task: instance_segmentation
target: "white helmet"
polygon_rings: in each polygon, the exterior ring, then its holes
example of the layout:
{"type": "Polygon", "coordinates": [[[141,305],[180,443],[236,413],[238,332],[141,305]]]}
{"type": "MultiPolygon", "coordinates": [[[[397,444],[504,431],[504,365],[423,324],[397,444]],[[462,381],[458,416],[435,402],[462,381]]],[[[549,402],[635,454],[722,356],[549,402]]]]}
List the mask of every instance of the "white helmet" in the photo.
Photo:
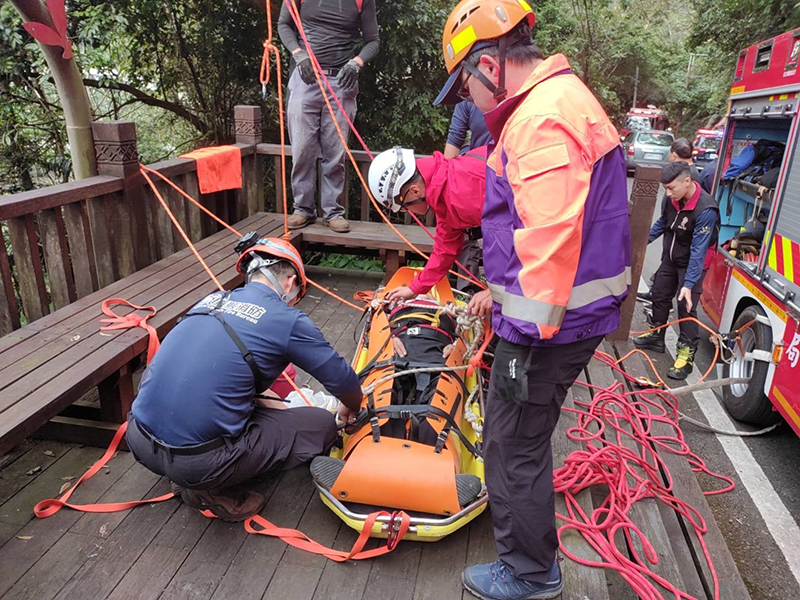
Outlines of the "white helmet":
{"type": "Polygon", "coordinates": [[[369,187],[376,200],[383,206],[395,212],[400,211],[399,197],[402,186],[411,180],[416,172],[415,156],[412,150],[397,146],[392,149],[383,152],[376,156],[370,166],[368,176],[369,187]]]}

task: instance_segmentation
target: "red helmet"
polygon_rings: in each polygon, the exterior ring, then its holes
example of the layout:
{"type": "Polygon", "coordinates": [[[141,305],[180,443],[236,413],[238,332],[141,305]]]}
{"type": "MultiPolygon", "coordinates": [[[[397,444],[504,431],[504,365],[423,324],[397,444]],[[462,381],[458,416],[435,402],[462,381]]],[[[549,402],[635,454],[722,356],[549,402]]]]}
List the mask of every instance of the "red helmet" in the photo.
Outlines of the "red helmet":
{"type": "MultiPolygon", "coordinates": [[[[297,274],[297,281],[299,288],[299,292],[288,297],[281,296],[283,300],[290,304],[294,304],[306,293],[307,283],[303,262],[299,252],[290,242],[279,238],[269,237],[259,239],[251,246],[243,250],[236,264],[236,271],[246,276],[257,269],[268,266],[279,260],[286,260],[294,267],[297,274]],[[251,264],[254,257],[262,258],[257,267],[251,264]]],[[[274,280],[273,285],[278,284],[274,280]]]]}

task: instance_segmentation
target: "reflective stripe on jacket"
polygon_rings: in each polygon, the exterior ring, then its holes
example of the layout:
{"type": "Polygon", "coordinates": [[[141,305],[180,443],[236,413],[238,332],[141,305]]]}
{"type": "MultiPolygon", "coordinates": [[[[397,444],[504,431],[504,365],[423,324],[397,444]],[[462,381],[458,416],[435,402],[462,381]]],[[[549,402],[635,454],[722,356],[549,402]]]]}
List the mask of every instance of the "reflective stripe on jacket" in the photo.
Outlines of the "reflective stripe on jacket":
{"type": "Polygon", "coordinates": [[[498,142],[487,163],[486,192],[482,223],[485,273],[494,299],[493,328],[503,339],[520,344],[568,343],[584,338],[607,334],[619,326],[619,309],[630,287],[630,242],[625,164],[618,133],[591,92],[571,71],[565,56],[555,55],[540,63],[517,94],[486,115],[487,124],[498,142]]]}

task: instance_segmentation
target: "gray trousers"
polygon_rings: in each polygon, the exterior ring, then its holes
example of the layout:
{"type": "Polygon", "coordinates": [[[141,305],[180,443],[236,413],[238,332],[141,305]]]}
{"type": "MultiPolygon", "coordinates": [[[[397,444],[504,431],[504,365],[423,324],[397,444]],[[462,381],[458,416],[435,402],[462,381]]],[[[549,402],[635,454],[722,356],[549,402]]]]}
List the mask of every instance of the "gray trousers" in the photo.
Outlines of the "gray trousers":
{"type": "Polygon", "coordinates": [[[129,414],[126,442],[137,460],[152,472],[164,476],[183,487],[198,489],[218,490],[238,485],[255,477],[282,470],[287,470],[310,461],[315,457],[328,452],[336,439],[337,431],[334,416],[324,409],[313,407],[301,407],[283,410],[260,408],[255,409],[240,436],[215,449],[195,455],[179,455],[154,445],[140,430],[133,417],[129,414]]]}
{"type": "MultiPolygon", "coordinates": [[[[474,277],[480,281],[480,262],[482,255],[482,240],[470,240],[464,233],[464,244],[460,253],[457,259],[474,277]]],[[[475,284],[468,280],[460,277],[454,277],[456,288],[461,291],[469,291],[474,288],[477,289],[475,284]]],[[[454,264],[451,270],[467,277],[458,266],[454,264]]]]}
{"type": "Polygon", "coordinates": [[[556,557],[558,541],[556,532],[551,437],[560,416],[560,410],[569,389],[591,358],[602,337],[596,337],[568,344],[537,347],[517,345],[501,339],[496,347],[486,405],[485,440],[484,453],[486,479],[498,555],[517,578],[540,583],[546,582],[556,557]]]}
{"type": "MultiPolygon", "coordinates": [[[[294,212],[308,218],[316,218],[317,159],[321,157],[322,161],[321,203],[324,219],[329,220],[344,217],[344,207],[339,203],[344,190],[345,174],[344,165],[345,151],[316,80],[311,86],[303,82],[296,68],[289,79],[287,99],[287,123],[293,158],[291,181],[294,207],[294,212]]],[[[351,121],[356,118],[358,85],[347,91],[341,91],[334,77],[329,76],[328,80],[351,121]]],[[[349,139],[349,126],[329,92],[328,97],[337,116],[336,120],[346,139],[349,139]]]]}

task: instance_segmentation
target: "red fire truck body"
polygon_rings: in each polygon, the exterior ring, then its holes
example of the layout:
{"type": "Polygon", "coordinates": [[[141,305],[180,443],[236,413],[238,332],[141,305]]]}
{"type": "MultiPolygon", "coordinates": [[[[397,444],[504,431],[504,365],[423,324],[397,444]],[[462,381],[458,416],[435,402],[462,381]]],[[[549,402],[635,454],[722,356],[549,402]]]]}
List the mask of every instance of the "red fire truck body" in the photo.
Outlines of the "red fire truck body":
{"type": "Polygon", "coordinates": [[[725,129],[714,177],[713,194],[719,203],[721,220],[720,242],[705,280],[702,307],[722,333],[744,328],[739,341],[733,345],[731,361],[723,366],[725,377],[750,377],[749,382],[723,387],[723,399],[726,409],[736,419],[758,425],[775,423],[783,417],[800,436],[800,236],[800,153],[798,131],[798,113],[800,33],[797,29],[747,48],[740,53],[732,88],[725,129]],[[770,172],[759,172],[756,164],[734,175],[730,164],[741,166],[742,161],[737,159],[747,146],[779,148],[785,145],[782,156],[773,154],[770,172]]]}

